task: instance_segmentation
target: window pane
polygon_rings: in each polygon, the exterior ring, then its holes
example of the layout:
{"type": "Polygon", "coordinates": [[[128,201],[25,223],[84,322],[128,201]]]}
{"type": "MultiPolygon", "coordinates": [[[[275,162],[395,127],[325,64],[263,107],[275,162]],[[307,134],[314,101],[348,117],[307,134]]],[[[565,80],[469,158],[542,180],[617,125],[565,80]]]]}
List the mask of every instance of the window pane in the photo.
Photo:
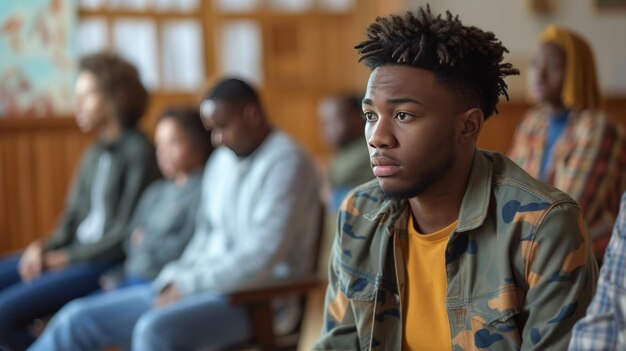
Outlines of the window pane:
{"type": "Polygon", "coordinates": [[[160,11],[169,11],[188,12],[192,12],[198,9],[199,5],[199,0],[153,0],[155,8],[160,11]]]}
{"type": "Polygon", "coordinates": [[[147,9],[149,4],[150,0],[108,0],[110,8],[118,8],[134,10],[143,10],[147,9]]]}
{"type": "Polygon", "coordinates": [[[322,8],[329,11],[336,12],[348,12],[354,8],[354,0],[318,0],[322,8]]]}
{"type": "Polygon", "coordinates": [[[307,10],[313,6],[313,0],[270,0],[270,5],[272,9],[289,12],[302,12],[307,10]]]}
{"type": "Polygon", "coordinates": [[[158,84],[158,73],[156,43],[156,35],[155,22],[148,20],[134,20],[129,19],[115,21],[113,27],[113,46],[120,54],[136,65],[140,72],[142,82],[150,89],[156,88],[158,84]]]}
{"type": "Polygon", "coordinates": [[[221,32],[220,50],[220,69],[223,74],[239,76],[259,85],[262,81],[262,37],[260,28],[258,24],[252,21],[234,21],[223,25],[221,32]]]}
{"type": "Polygon", "coordinates": [[[79,22],[77,35],[78,39],[77,47],[78,53],[81,56],[106,49],[107,45],[107,24],[104,18],[94,18],[90,19],[84,19],[79,22]]]}
{"type": "Polygon", "coordinates": [[[240,12],[253,11],[258,8],[259,4],[259,0],[217,0],[217,5],[218,9],[224,12],[240,12]]]}
{"type": "Polygon", "coordinates": [[[165,89],[184,90],[193,91],[199,89],[205,76],[204,65],[202,31],[201,26],[196,21],[182,20],[180,21],[174,21],[165,23],[162,30],[161,54],[163,73],[162,84],[165,89]]]}
{"type": "Polygon", "coordinates": [[[80,8],[87,9],[96,9],[103,6],[105,2],[105,0],[80,0],[79,4],[80,8]]]}

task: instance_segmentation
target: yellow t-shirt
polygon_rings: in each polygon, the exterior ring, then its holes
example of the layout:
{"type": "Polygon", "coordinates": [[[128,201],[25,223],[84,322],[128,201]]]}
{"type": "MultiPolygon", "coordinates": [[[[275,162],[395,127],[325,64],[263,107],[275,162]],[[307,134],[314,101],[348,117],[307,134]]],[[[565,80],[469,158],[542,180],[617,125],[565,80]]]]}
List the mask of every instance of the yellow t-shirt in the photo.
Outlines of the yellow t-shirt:
{"type": "Polygon", "coordinates": [[[403,351],[416,350],[451,350],[451,342],[449,322],[445,306],[447,283],[445,264],[445,251],[449,236],[457,225],[458,220],[438,231],[430,234],[421,234],[416,231],[413,222],[413,216],[409,214],[407,241],[402,243],[402,250],[405,261],[406,280],[405,293],[403,297],[403,351]]]}

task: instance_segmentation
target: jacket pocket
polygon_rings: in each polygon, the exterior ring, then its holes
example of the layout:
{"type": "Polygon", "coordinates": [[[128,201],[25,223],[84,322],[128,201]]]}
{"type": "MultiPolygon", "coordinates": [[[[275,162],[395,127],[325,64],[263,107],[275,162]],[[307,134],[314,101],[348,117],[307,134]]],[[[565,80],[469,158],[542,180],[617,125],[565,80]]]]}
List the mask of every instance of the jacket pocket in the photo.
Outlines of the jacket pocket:
{"type": "Polygon", "coordinates": [[[376,294],[376,279],[369,274],[360,272],[357,270],[342,262],[339,271],[339,287],[343,294],[350,300],[363,301],[374,301],[376,294]]]}
{"type": "Polygon", "coordinates": [[[347,299],[352,308],[351,308],[358,337],[359,350],[371,350],[370,346],[375,346],[376,342],[372,339],[372,334],[374,323],[374,318],[376,307],[376,284],[374,279],[372,279],[365,274],[359,272],[342,263],[338,273],[340,293],[344,295],[347,299]]]}
{"type": "Polygon", "coordinates": [[[469,319],[468,323],[472,334],[472,342],[476,348],[480,349],[499,350],[510,350],[515,349],[521,345],[520,314],[520,310],[514,293],[505,290],[491,295],[472,300],[468,307],[469,319]]]}

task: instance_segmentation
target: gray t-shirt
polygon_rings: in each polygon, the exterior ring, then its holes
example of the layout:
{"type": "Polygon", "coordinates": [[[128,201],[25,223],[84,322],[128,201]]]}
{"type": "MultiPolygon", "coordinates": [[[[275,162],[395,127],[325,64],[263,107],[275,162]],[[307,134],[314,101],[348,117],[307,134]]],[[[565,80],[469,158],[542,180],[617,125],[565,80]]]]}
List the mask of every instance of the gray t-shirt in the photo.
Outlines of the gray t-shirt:
{"type": "Polygon", "coordinates": [[[179,257],[194,231],[194,222],[201,192],[202,176],[202,169],[191,175],[186,183],[182,185],[178,185],[169,180],[161,180],[154,183],[142,194],[140,201],[128,228],[128,237],[124,246],[127,256],[124,266],[124,275],[145,279],[153,279],[165,264],[179,257]]]}

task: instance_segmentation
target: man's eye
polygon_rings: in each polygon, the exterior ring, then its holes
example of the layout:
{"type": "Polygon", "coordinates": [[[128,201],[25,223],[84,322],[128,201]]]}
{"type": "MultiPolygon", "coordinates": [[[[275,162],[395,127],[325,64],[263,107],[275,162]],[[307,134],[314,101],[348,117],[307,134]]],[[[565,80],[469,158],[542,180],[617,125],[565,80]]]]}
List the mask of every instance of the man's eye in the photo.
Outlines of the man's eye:
{"type": "Polygon", "coordinates": [[[401,121],[404,121],[410,118],[410,115],[404,112],[399,112],[398,114],[397,112],[396,118],[401,121]]]}
{"type": "Polygon", "coordinates": [[[365,112],[364,115],[364,119],[367,121],[373,121],[377,118],[376,117],[372,112],[365,112]]]}

